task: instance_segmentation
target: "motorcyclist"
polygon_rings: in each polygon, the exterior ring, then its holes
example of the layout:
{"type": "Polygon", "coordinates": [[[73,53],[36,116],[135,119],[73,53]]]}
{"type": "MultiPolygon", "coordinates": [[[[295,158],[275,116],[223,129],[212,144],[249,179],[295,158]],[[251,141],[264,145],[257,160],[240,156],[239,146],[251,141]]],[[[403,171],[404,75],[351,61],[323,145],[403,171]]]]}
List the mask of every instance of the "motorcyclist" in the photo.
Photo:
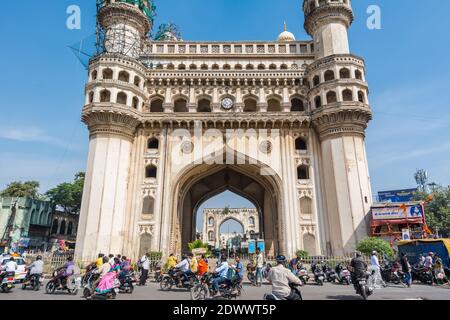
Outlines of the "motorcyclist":
{"type": "Polygon", "coordinates": [[[26,280],[29,280],[32,275],[42,275],[43,271],[44,262],[42,260],[42,256],[38,255],[33,263],[28,266],[28,271],[27,273],[26,280]]]}
{"type": "Polygon", "coordinates": [[[367,265],[365,261],[363,260],[362,255],[360,252],[356,252],[355,256],[351,261],[350,265],[352,270],[351,271],[352,282],[354,285],[355,290],[358,292],[359,288],[357,281],[357,280],[361,278],[365,278],[367,270],[367,265]]]}
{"type": "Polygon", "coordinates": [[[175,266],[175,269],[178,269],[178,271],[176,275],[178,278],[180,282],[186,281],[189,279],[188,276],[190,272],[190,262],[187,256],[183,255],[185,256],[182,256],[182,261],[175,266]]]}
{"type": "Polygon", "coordinates": [[[3,278],[9,273],[15,273],[18,267],[13,256],[12,255],[9,259],[9,260],[2,269],[3,272],[0,272],[0,280],[3,281],[3,278]]]}
{"type": "Polygon", "coordinates": [[[67,283],[67,279],[74,274],[75,265],[73,261],[73,257],[68,257],[67,260],[66,264],[62,267],[56,270],[59,272],[57,278],[60,282],[61,287],[62,286],[64,285],[65,287],[67,283]]]}
{"type": "Polygon", "coordinates": [[[222,255],[220,260],[220,264],[218,261],[218,264],[215,270],[215,273],[219,276],[214,279],[213,284],[213,290],[216,292],[215,297],[220,296],[219,287],[221,283],[228,281],[227,275],[228,276],[229,265],[227,261],[227,257],[224,255],[222,255]]]}
{"type": "Polygon", "coordinates": [[[121,259],[120,265],[120,269],[119,280],[123,283],[131,268],[130,261],[128,261],[126,256],[122,256],[121,259]]]}
{"type": "Polygon", "coordinates": [[[271,268],[268,278],[269,281],[272,285],[272,294],[284,300],[299,300],[301,297],[295,292],[291,289],[290,284],[301,285],[300,279],[295,276],[290,270],[285,267],[286,262],[286,258],[282,255],[278,255],[276,258],[277,265],[271,268]]]}

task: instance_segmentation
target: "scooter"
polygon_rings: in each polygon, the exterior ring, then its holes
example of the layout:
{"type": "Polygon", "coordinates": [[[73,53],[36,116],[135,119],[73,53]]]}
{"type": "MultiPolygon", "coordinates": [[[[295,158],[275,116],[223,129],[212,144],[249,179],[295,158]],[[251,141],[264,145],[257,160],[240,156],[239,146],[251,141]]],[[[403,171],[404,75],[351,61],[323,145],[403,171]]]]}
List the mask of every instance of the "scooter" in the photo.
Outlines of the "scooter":
{"type": "MultiPolygon", "coordinates": [[[[276,295],[272,293],[268,294],[265,294],[264,296],[264,300],[269,301],[273,301],[288,300],[288,299],[276,295]]],[[[289,284],[289,285],[291,289],[291,293],[297,293],[295,294],[299,297],[298,298],[294,300],[299,301],[303,300],[302,297],[301,292],[298,287],[298,286],[293,284],[289,284]]]]}
{"type": "Polygon", "coordinates": [[[94,294],[89,297],[86,298],[89,300],[112,300],[116,299],[117,294],[119,294],[120,290],[120,282],[116,277],[114,280],[114,284],[113,288],[101,293],[97,291],[97,288],[94,293],[94,294]]]}
{"type": "Polygon", "coordinates": [[[134,286],[133,284],[135,281],[133,274],[134,273],[128,273],[123,280],[123,281],[120,282],[119,292],[121,293],[125,293],[132,294],[134,290],[134,286]]]}
{"type": "Polygon", "coordinates": [[[355,290],[356,288],[356,293],[360,295],[364,299],[362,300],[367,300],[369,296],[373,295],[373,288],[368,287],[368,281],[369,277],[374,275],[375,271],[371,272],[373,273],[367,272],[364,276],[356,278],[355,290]]]}
{"type": "Polygon", "coordinates": [[[338,264],[335,269],[336,273],[338,276],[338,282],[341,284],[350,285],[351,283],[351,276],[350,271],[345,267],[341,265],[343,264],[338,264]]]}
{"type": "Polygon", "coordinates": [[[43,283],[44,279],[42,276],[42,274],[33,274],[31,275],[27,275],[26,279],[23,281],[22,285],[22,289],[25,290],[29,285],[34,291],[38,291],[39,290],[42,283],[43,283]]]}
{"type": "Polygon", "coordinates": [[[307,269],[302,265],[300,265],[298,269],[298,276],[300,280],[301,280],[303,285],[306,285],[310,278],[307,269]]]}
{"type": "Polygon", "coordinates": [[[14,287],[14,283],[15,279],[14,280],[15,274],[15,272],[2,272],[1,274],[0,272],[0,277],[1,281],[0,285],[1,291],[5,293],[9,293],[14,287]]]}

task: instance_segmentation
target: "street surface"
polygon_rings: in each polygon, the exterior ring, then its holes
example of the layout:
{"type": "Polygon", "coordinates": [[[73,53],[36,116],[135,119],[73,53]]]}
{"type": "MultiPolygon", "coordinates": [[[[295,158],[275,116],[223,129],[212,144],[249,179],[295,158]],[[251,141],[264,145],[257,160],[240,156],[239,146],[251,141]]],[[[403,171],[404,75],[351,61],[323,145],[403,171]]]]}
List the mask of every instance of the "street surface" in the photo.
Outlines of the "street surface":
{"type": "MultiPolygon", "coordinates": [[[[450,286],[446,285],[441,287],[420,285],[416,284],[410,289],[390,284],[387,288],[377,290],[368,300],[450,300],[450,286]]],[[[353,286],[348,286],[326,283],[322,288],[311,283],[301,288],[302,295],[304,300],[362,300],[355,293],[353,286]]],[[[187,290],[177,289],[167,292],[160,291],[159,284],[151,282],[145,287],[136,286],[133,294],[122,294],[118,295],[117,300],[190,300],[190,294],[187,290]]],[[[76,296],[72,296],[65,293],[58,293],[51,295],[46,294],[43,286],[38,293],[28,289],[23,291],[19,283],[10,294],[0,293],[0,300],[83,300],[81,289],[76,296]]],[[[237,300],[262,300],[265,293],[270,292],[271,288],[270,284],[265,284],[261,287],[254,287],[244,283],[244,288],[242,296],[237,300]]]]}

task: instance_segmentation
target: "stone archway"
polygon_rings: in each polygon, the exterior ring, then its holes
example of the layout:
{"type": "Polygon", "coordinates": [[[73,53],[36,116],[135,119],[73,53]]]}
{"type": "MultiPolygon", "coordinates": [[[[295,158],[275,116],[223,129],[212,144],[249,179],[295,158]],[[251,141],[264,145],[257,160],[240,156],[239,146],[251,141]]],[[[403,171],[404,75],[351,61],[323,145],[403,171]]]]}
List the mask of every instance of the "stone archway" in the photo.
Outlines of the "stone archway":
{"type": "Polygon", "coordinates": [[[188,243],[195,239],[196,221],[195,213],[204,201],[227,190],[245,198],[254,204],[258,212],[259,227],[261,236],[265,241],[267,254],[273,255],[277,252],[285,250],[284,236],[281,231],[283,220],[281,213],[280,188],[276,176],[262,176],[258,165],[209,165],[203,164],[194,166],[188,169],[179,181],[177,188],[178,196],[174,205],[174,215],[171,239],[171,250],[177,252],[185,250],[188,243]]]}

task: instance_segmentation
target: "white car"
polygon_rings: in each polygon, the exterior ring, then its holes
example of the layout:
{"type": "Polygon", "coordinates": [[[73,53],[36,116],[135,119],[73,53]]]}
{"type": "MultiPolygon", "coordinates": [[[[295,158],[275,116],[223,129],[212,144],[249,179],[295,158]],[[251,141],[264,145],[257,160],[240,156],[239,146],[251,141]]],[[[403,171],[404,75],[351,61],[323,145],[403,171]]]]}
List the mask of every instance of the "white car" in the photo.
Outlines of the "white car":
{"type": "MultiPolygon", "coordinates": [[[[18,267],[15,273],[15,280],[20,282],[24,280],[26,276],[27,272],[27,269],[25,260],[21,257],[14,257],[14,261],[17,263],[18,267]]],[[[0,268],[3,269],[3,268],[9,260],[10,256],[3,256],[0,261],[1,265],[0,268]]]]}

